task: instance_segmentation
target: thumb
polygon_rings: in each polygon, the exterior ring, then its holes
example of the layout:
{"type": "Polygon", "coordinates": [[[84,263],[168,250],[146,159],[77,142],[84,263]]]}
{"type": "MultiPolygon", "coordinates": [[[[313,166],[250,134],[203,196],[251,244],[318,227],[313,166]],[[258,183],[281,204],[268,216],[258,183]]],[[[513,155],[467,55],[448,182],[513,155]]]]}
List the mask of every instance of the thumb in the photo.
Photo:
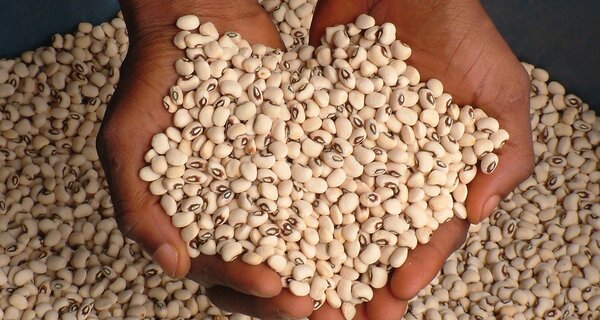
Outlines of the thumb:
{"type": "Polygon", "coordinates": [[[450,220],[440,225],[438,229],[433,232],[428,243],[423,244],[419,244],[416,248],[409,251],[405,262],[401,267],[393,271],[390,282],[390,289],[396,298],[402,300],[411,300],[426,286],[434,279],[439,272],[450,255],[461,247],[465,241],[469,225],[464,220],[454,217],[450,220]]]}
{"type": "Polygon", "coordinates": [[[152,257],[155,262],[160,265],[164,272],[172,277],[179,278],[183,278],[188,274],[190,267],[190,261],[185,244],[179,235],[179,231],[171,224],[170,217],[166,215],[160,205],[155,204],[141,211],[126,211],[118,213],[118,224],[123,234],[140,244],[152,257]]]}
{"type": "Polygon", "coordinates": [[[499,204],[501,200],[509,194],[521,182],[527,178],[532,171],[528,155],[518,154],[524,151],[514,145],[512,146],[504,146],[499,155],[499,162],[497,167],[492,174],[484,174],[479,172],[474,179],[468,186],[468,196],[466,202],[466,206],[468,214],[467,218],[470,223],[478,224],[491,214],[499,204]]]}
{"type": "Polygon", "coordinates": [[[151,115],[147,113],[130,113],[117,109],[110,113],[108,119],[104,122],[98,135],[97,143],[98,153],[105,171],[118,225],[124,235],[141,244],[144,248],[163,269],[165,273],[173,277],[183,277],[188,273],[190,266],[190,260],[187,250],[186,245],[179,235],[178,229],[172,225],[170,218],[161,207],[159,197],[149,193],[148,183],[140,179],[139,171],[144,165],[143,155],[148,144],[139,141],[150,140],[152,129],[159,130],[158,125],[151,115]]]}
{"type": "Polygon", "coordinates": [[[503,198],[507,196],[523,181],[533,172],[534,164],[534,156],[532,144],[528,98],[519,105],[523,108],[514,108],[511,112],[493,112],[499,110],[505,110],[505,108],[497,108],[489,110],[488,114],[498,119],[501,127],[509,132],[510,138],[502,148],[497,152],[499,159],[496,169],[490,174],[478,173],[472,182],[468,183],[468,195],[466,200],[467,218],[470,223],[479,223],[490,215],[495,209],[503,198]]]}

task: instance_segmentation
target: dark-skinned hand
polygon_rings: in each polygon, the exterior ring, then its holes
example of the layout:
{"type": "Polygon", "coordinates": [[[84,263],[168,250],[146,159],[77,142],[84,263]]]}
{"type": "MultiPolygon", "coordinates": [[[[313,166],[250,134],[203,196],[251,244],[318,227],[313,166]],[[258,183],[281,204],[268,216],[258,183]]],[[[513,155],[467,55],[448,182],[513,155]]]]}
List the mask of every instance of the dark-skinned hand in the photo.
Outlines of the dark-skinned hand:
{"type": "MultiPolygon", "coordinates": [[[[177,30],[172,24],[181,15],[195,13],[204,21],[212,21],[220,31],[236,31],[251,43],[262,43],[272,47],[281,47],[281,41],[267,14],[253,0],[235,1],[177,1],[176,5],[169,1],[146,2],[135,1],[121,1],[130,36],[130,49],[122,69],[121,81],[105,117],[98,140],[99,153],[106,172],[118,222],[124,234],[140,243],[169,274],[176,277],[187,276],[208,287],[208,295],[215,304],[229,311],[245,313],[265,319],[308,316],[313,308],[309,298],[299,298],[282,289],[278,275],[265,265],[249,266],[238,260],[226,264],[217,256],[201,256],[191,261],[177,230],[159,205],[159,199],[149,193],[146,183],[138,179],[138,172],[144,166],[143,156],[153,135],[171,126],[171,115],[162,108],[162,98],[177,78],[172,65],[183,53],[172,45],[172,39],[177,30]]],[[[468,188],[470,193],[467,203],[470,221],[477,222],[490,213],[482,206],[493,195],[504,196],[530,172],[532,161],[530,136],[522,133],[529,129],[528,108],[528,81],[516,59],[498,34],[478,3],[453,1],[406,1],[357,1],[353,2],[320,0],[314,19],[310,39],[319,39],[326,26],[353,21],[361,13],[368,13],[376,17],[378,23],[389,21],[396,25],[399,36],[413,48],[413,54],[409,62],[420,70],[423,78],[435,77],[441,80],[456,102],[482,106],[487,113],[498,118],[501,124],[511,135],[511,140],[500,153],[501,163],[492,176],[478,175],[468,188]],[[506,175],[510,160],[512,172],[506,175]]],[[[388,286],[375,291],[374,300],[358,308],[357,319],[398,319],[404,313],[406,302],[433,278],[449,255],[463,243],[469,224],[454,218],[435,232],[429,244],[419,246],[411,252],[404,266],[394,272],[388,286]]],[[[335,319],[342,315],[339,311],[325,306],[313,314],[312,318],[335,319]]]]}
{"type": "MultiPolygon", "coordinates": [[[[317,5],[310,34],[311,44],[318,45],[326,27],[353,22],[361,14],[365,13],[374,17],[378,26],[387,21],[393,23],[397,30],[397,37],[412,47],[412,54],[407,63],[420,70],[421,81],[437,77],[444,85],[444,90],[453,96],[453,101],[461,105],[468,104],[480,107],[489,115],[498,119],[501,127],[509,132],[511,138],[498,153],[500,160],[498,167],[489,175],[479,173],[468,186],[468,197],[466,203],[469,223],[478,223],[490,215],[501,199],[508,195],[518,184],[529,176],[533,169],[533,155],[529,109],[529,79],[524,69],[496,29],[478,0],[361,0],[354,1],[320,0],[317,5]]],[[[404,265],[393,271],[386,287],[374,291],[373,301],[358,306],[355,319],[400,319],[405,312],[408,300],[412,298],[435,277],[450,254],[459,248],[465,240],[468,228],[468,222],[455,218],[435,230],[430,242],[411,251],[404,265]]],[[[312,314],[311,319],[343,319],[341,312],[326,305],[312,314]]]]}
{"type": "Polygon", "coordinates": [[[172,115],[162,107],[162,100],[178,77],[174,68],[175,61],[185,53],[173,45],[173,38],[179,30],[174,25],[178,17],[188,14],[196,14],[203,22],[212,21],[220,32],[231,31],[239,32],[249,43],[261,43],[274,48],[283,46],[278,33],[269,16],[254,0],[188,1],[139,1],[121,1],[121,3],[130,38],[130,48],[121,70],[121,79],[107,111],[98,138],[98,149],[107,178],[118,224],[123,233],[143,246],[170,276],[179,277],[187,276],[209,288],[208,295],[213,303],[228,311],[244,313],[265,319],[274,319],[284,317],[306,317],[312,312],[312,301],[307,297],[299,298],[282,289],[279,275],[266,265],[250,266],[237,259],[229,263],[224,263],[220,256],[200,256],[191,260],[178,230],[171,223],[171,219],[160,206],[160,198],[149,193],[148,184],[139,178],[139,171],[144,165],[144,155],[153,136],[172,125],[172,115]]]}

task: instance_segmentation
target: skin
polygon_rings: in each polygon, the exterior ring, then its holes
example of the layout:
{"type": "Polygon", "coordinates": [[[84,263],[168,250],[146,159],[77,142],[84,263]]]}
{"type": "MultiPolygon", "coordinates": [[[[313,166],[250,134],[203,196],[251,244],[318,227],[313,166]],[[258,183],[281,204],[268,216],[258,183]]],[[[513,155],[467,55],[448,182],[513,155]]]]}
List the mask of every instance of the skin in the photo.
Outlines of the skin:
{"type": "Polygon", "coordinates": [[[172,226],[170,219],[164,212],[159,202],[160,198],[149,193],[147,183],[138,178],[139,170],[145,165],[143,158],[153,135],[172,125],[172,115],[162,107],[162,99],[178,77],[174,70],[175,61],[184,54],[173,45],[173,35],[180,30],[173,25],[177,18],[186,14],[195,13],[204,21],[212,21],[219,30],[237,31],[250,43],[262,43],[272,47],[283,47],[278,32],[267,14],[255,1],[248,0],[232,2],[224,1],[216,3],[191,1],[177,1],[175,5],[168,1],[125,1],[121,3],[130,38],[130,48],[121,70],[121,80],[108,108],[98,136],[98,149],[107,178],[119,227],[124,234],[142,245],[163,268],[166,273],[177,278],[188,277],[210,288],[208,294],[217,305],[231,311],[239,311],[267,319],[308,316],[312,310],[312,301],[308,298],[290,298],[290,293],[282,290],[279,276],[266,265],[250,266],[237,259],[229,263],[224,263],[219,256],[201,256],[193,260],[188,256],[185,244],[180,238],[178,229],[172,226]],[[241,301],[219,297],[226,289],[245,296],[241,301]],[[248,25],[256,26],[251,30],[248,25]]]}
{"type": "MultiPolygon", "coordinates": [[[[279,276],[266,265],[248,266],[238,259],[226,264],[217,256],[202,256],[190,259],[176,229],[160,206],[159,197],[149,194],[147,183],[138,178],[139,170],[145,165],[143,158],[153,135],[171,126],[171,114],[164,110],[161,101],[177,78],[173,67],[176,60],[184,54],[171,43],[176,30],[174,23],[179,16],[192,13],[198,15],[202,21],[212,21],[219,31],[236,31],[251,43],[262,43],[272,47],[284,47],[269,17],[254,0],[222,1],[179,0],[174,4],[170,1],[123,0],[121,4],[130,35],[130,49],[121,71],[121,80],[105,116],[98,138],[98,150],[107,176],[118,223],[124,234],[141,244],[163,268],[165,272],[175,277],[188,277],[208,287],[208,295],[216,305],[230,311],[242,312],[265,319],[297,318],[311,315],[311,319],[341,319],[341,312],[326,305],[312,314],[312,300],[306,297],[296,297],[281,287],[279,276]]],[[[490,115],[499,119],[501,126],[510,133],[511,139],[500,152],[500,164],[492,175],[479,174],[469,186],[469,196],[467,200],[468,221],[476,223],[488,216],[492,209],[484,209],[484,204],[493,195],[505,196],[533,170],[533,157],[528,110],[529,82],[528,77],[479,4],[473,0],[421,1],[416,0],[348,1],[319,0],[310,35],[314,45],[327,26],[352,22],[360,13],[368,13],[374,16],[379,24],[387,21],[396,24],[397,34],[413,48],[413,54],[408,62],[420,70],[422,80],[435,76],[442,81],[457,103],[479,105],[490,115]]],[[[433,279],[449,255],[463,244],[468,228],[467,221],[454,219],[442,225],[434,234],[430,242],[411,251],[405,264],[393,272],[387,286],[375,291],[373,300],[358,307],[356,319],[400,319],[404,313],[408,301],[433,279]]]]}
{"type": "MultiPolygon", "coordinates": [[[[497,118],[501,127],[509,132],[511,138],[498,153],[500,161],[495,171],[489,175],[479,174],[468,186],[469,193],[466,203],[469,223],[478,223],[489,216],[501,200],[533,172],[534,161],[529,116],[529,78],[517,59],[496,29],[478,1],[468,0],[427,1],[413,0],[350,1],[320,0],[317,5],[310,36],[311,44],[316,45],[324,33],[326,27],[353,22],[359,14],[367,13],[375,18],[377,24],[391,22],[397,27],[397,35],[412,48],[412,54],[407,62],[420,71],[422,81],[435,77],[445,85],[444,90],[452,95],[454,101],[460,105],[468,104],[480,107],[490,116],[497,118]]],[[[466,236],[468,226],[466,222],[455,218],[435,231],[430,242],[411,251],[405,264],[393,272],[387,287],[376,291],[372,301],[358,307],[356,319],[399,319],[405,312],[407,301],[411,299],[434,278],[449,255],[460,247],[466,236]]],[[[329,308],[323,308],[312,314],[315,319],[343,319],[340,311],[329,308]]]]}

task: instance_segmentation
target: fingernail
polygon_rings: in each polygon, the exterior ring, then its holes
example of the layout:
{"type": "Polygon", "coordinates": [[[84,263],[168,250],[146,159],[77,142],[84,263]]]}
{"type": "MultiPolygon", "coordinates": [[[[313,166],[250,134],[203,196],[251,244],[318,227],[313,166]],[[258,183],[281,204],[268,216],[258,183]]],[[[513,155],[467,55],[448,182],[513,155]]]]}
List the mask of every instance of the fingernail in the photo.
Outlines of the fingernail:
{"type": "Polygon", "coordinates": [[[479,219],[478,223],[482,221],[486,218],[489,217],[499,204],[501,200],[500,196],[496,195],[493,195],[486,201],[483,207],[483,210],[479,219]]]}
{"type": "Polygon", "coordinates": [[[165,273],[172,277],[175,276],[178,264],[178,253],[176,249],[172,245],[168,243],[164,243],[154,252],[153,256],[153,260],[160,265],[165,273]]]}

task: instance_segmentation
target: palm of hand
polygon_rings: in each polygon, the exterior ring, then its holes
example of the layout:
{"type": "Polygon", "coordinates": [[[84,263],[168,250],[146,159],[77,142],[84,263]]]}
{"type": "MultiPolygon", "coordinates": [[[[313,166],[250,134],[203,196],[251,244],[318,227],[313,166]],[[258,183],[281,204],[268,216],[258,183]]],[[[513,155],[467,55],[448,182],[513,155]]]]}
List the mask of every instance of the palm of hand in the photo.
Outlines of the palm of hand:
{"type": "MultiPolygon", "coordinates": [[[[248,266],[239,261],[225,264],[217,257],[201,257],[190,262],[183,242],[158,203],[158,199],[147,191],[147,184],[138,178],[139,169],[143,166],[143,155],[152,136],[171,125],[171,115],[162,108],[160,101],[177,78],[172,66],[182,52],[170,45],[175,30],[170,26],[179,15],[164,18],[165,24],[156,28],[133,30],[130,52],[122,70],[122,79],[105,118],[99,137],[98,146],[107,174],[119,224],[124,233],[141,243],[155,258],[171,275],[184,276],[191,267],[190,277],[206,285],[216,285],[209,292],[213,301],[225,308],[268,318],[282,315],[305,316],[312,310],[310,299],[293,297],[287,290],[282,291],[278,275],[265,266],[248,266]],[[176,256],[162,254],[165,242],[171,244],[177,252],[176,256]]],[[[487,41],[485,36],[478,37],[478,42],[467,36],[475,24],[462,23],[458,8],[455,17],[445,16],[439,11],[423,8],[421,12],[405,11],[394,1],[384,0],[373,3],[355,2],[350,7],[335,8],[335,1],[320,0],[313,24],[312,38],[326,26],[352,21],[358,14],[367,12],[375,16],[378,22],[391,21],[397,26],[399,37],[406,38],[414,50],[410,62],[418,68],[425,79],[435,74],[443,82],[459,103],[486,104],[493,101],[502,93],[518,91],[523,81],[516,61],[507,48],[501,46],[502,57],[489,53],[498,48],[497,39],[487,41]],[[472,63],[474,61],[489,61],[497,58],[498,63],[472,63]],[[499,89],[493,87],[499,82],[505,85],[499,89]],[[457,27],[463,24],[472,28],[457,27]]],[[[376,319],[396,318],[403,313],[408,300],[435,275],[449,254],[461,245],[468,227],[464,221],[453,220],[438,229],[427,246],[420,246],[410,254],[405,266],[396,271],[388,286],[376,291],[374,300],[358,309],[357,317],[376,319]]],[[[238,11],[246,13],[237,17],[208,16],[220,30],[238,30],[246,40],[280,47],[280,39],[268,16],[255,4],[249,8],[240,7],[238,11]],[[247,25],[253,25],[252,33],[248,33],[247,25]]],[[[515,149],[528,151],[530,137],[519,140],[518,134],[524,126],[522,122],[512,125],[511,138],[515,149]]],[[[505,120],[497,110],[523,103],[510,95],[501,107],[499,103],[485,110],[490,114],[505,120]]],[[[312,316],[316,318],[334,319],[340,316],[339,311],[324,307],[312,316]]],[[[475,182],[484,185],[488,180],[477,178],[475,182]]],[[[493,27],[484,34],[496,36],[493,27]]],[[[522,161],[517,155],[513,161],[522,161]]]]}
{"type": "MultiPolygon", "coordinates": [[[[412,54],[408,62],[419,70],[422,81],[435,77],[443,82],[445,91],[451,93],[456,103],[476,105],[499,120],[501,126],[510,133],[510,140],[500,151],[500,165],[492,175],[478,175],[469,186],[469,196],[466,203],[469,214],[469,221],[477,223],[489,214],[498,202],[486,205],[486,201],[495,195],[504,197],[532,172],[533,157],[529,116],[529,79],[518,61],[496,30],[478,2],[466,1],[370,0],[347,2],[321,0],[318,4],[311,30],[311,43],[317,44],[327,26],[350,23],[360,14],[366,13],[374,17],[378,24],[391,21],[396,27],[398,36],[412,48],[412,54]]],[[[465,221],[453,219],[435,231],[430,242],[411,251],[405,265],[394,271],[387,287],[376,290],[372,301],[357,308],[357,319],[396,319],[405,312],[407,301],[416,295],[420,289],[428,284],[441,268],[449,255],[461,246],[465,238],[468,226],[465,221]]],[[[340,311],[329,308],[323,308],[312,314],[315,319],[341,319],[340,311]]]]}
{"type": "Polygon", "coordinates": [[[490,116],[497,118],[502,128],[509,132],[511,140],[499,151],[500,163],[495,172],[490,175],[479,174],[469,186],[469,195],[466,205],[469,212],[468,220],[472,223],[477,223],[489,216],[500,200],[509,194],[518,184],[529,176],[533,169],[533,152],[529,114],[529,79],[524,69],[496,29],[478,1],[426,1],[406,1],[402,7],[392,0],[378,0],[370,10],[376,19],[391,21],[396,25],[400,37],[404,36],[413,50],[409,62],[419,69],[422,79],[438,78],[444,85],[444,90],[452,94],[454,102],[461,105],[468,104],[480,107],[490,116]],[[403,6],[411,6],[413,10],[408,10],[403,6]]]}
{"type": "MultiPolygon", "coordinates": [[[[168,113],[162,105],[163,98],[178,77],[173,67],[177,59],[183,56],[182,51],[172,46],[172,39],[177,30],[172,26],[177,17],[165,19],[165,26],[142,29],[131,28],[131,46],[121,71],[121,80],[105,116],[98,140],[99,153],[106,172],[119,226],[123,233],[141,244],[171,276],[181,277],[186,276],[210,288],[208,294],[214,303],[227,310],[246,313],[265,318],[285,316],[306,317],[312,310],[312,303],[309,298],[296,298],[288,290],[281,291],[280,277],[265,265],[249,266],[238,260],[225,264],[219,256],[203,256],[190,260],[184,242],[159,203],[160,198],[148,192],[148,183],[139,179],[139,171],[144,165],[144,155],[153,136],[172,125],[172,114],[168,113]],[[175,254],[166,254],[165,243],[172,245],[175,254]]],[[[234,17],[207,17],[219,30],[236,31],[251,43],[262,43],[272,47],[281,47],[281,39],[267,14],[255,3],[238,6],[240,14],[234,17]],[[250,34],[248,24],[254,26],[250,34]]]]}

